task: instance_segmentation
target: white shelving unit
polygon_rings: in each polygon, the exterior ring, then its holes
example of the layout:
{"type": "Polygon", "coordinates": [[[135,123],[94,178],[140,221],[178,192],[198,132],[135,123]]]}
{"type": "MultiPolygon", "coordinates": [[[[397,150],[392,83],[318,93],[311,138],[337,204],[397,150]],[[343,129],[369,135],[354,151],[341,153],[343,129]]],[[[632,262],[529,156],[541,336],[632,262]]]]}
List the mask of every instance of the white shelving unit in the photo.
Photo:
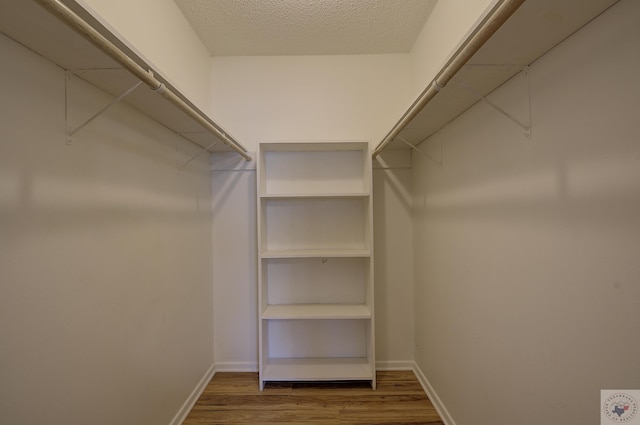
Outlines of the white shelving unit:
{"type": "Polygon", "coordinates": [[[368,142],[271,142],[260,144],[257,164],[258,194],[258,214],[259,350],[260,388],[268,381],[368,380],[375,390],[375,373],[371,161],[368,142]]]}

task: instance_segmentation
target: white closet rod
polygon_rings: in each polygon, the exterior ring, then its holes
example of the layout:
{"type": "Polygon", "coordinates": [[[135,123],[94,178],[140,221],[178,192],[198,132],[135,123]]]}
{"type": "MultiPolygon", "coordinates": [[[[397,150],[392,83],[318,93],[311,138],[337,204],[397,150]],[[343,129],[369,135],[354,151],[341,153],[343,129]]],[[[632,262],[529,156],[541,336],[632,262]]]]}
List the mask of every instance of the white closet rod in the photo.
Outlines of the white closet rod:
{"type": "Polygon", "coordinates": [[[155,78],[151,70],[146,70],[112,43],[59,0],[34,0],[41,5],[78,33],[85,38],[147,85],[155,92],[164,97],[217,137],[248,161],[252,159],[245,148],[231,136],[226,134],[220,129],[211,123],[209,119],[182,100],[161,82],[155,78]]]}
{"type": "Polygon", "coordinates": [[[526,0],[500,0],[493,8],[480,24],[461,45],[439,72],[428,87],[426,88],[374,150],[373,158],[380,154],[390,142],[394,140],[398,135],[421,111],[471,58],[517,9],[526,0]]]}

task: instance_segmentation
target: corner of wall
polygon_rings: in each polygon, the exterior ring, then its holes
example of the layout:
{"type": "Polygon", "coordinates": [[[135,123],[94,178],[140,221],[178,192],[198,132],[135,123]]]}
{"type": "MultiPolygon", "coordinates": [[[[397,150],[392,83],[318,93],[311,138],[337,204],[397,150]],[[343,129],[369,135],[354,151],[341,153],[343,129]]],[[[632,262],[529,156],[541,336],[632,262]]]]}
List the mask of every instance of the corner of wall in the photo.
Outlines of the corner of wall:
{"type": "Polygon", "coordinates": [[[497,0],[480,0],[472,2],[464,0],[437,1],[423,28],[409,53],[412,65],[412,86],[416,96],[430,83],[442,66],[464,39],[468,33],[474,29],[497,0]]]}
{"type": "Polygon", "coordinates": [[[171,421],[169,425],[181,425],[187,417],[199,398],[206,388],[208,384],[214,376],[216,372],[216,368],[215,363],[212,363],[201,379],[171,421]]]}
{"type": "Polygon", "coordinates": [[[172,0],[139,0],[135,2],[120,0],[76,0],[79,4],[116,35],[160,74],[208,116],[211,112],[211,100],[209,95],[211,84],[210,72],[211,68],[210,54],[177,6],[172,0]],[[148,19],[150,10],[153,10],[153,19],[148,19]]]}
{"type": "Polygon", "coordinates": [[[426,394],[438,413],[444,424],[445,425],[456,425],[455,421],[429,381],[416,362],[413,362],[411,368],[416,376],[426,394]]]}

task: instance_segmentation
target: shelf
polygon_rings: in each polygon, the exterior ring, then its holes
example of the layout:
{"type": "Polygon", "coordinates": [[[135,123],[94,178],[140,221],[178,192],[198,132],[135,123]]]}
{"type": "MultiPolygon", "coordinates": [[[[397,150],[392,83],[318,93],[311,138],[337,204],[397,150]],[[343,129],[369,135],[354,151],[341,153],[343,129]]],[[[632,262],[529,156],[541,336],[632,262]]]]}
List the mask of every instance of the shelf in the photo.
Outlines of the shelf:
{"type": "Polygon", "coordinates": [[[262,315],[262,319],[357,319],[371,319],[371,312],[368,306],[364,305],[340,304],[293,304],[289,305],[268,305],[262,315]]]}
{"type": "Polygon", "coordinates": [[[263,251],[259,256],[264,259],[274,258],[366,258],[371,256],[371,252],[363,249],[344,250],[338,249],[321,249],[315,250],[271,250],[263,251]]]}
{"type": "MultiPolygon", "coordinates": [[[[538,0],[525,2],[470,59],[455,77],[472,88],[476,93],[472,92],[453,81],[449,82],[408,124],[387,146],[387,149],[411,149],[402,139],[415,146],[426,140],[480,100],[478,94],[486,96],[522,71],[524,67],[530,65],[547,52],[616,2],[616,0],[538,0]]],[[[529,120],[524,117],[516,117],[522,120],[529,120]]]]}
{"type": "Polygon", "coordinates": [[[260,195],[260,199],[296,199],[305,198],[314,199],[337,198],[365,198],[370,196],[370,193],[366,192],[361,192],[359,193],[315,193],[317,194],[309,193],[299,193],[277,194],[264,194],[260,195]]]}
{"type": "Polygon", "coordinates": [[[368,143],[364,142],[272,142],[260,144],[256,163],[259,255],[258,270],[260,385],[261,390],[265,380],[369,380],[375,389],[375,345],[373,286],[371,160],[368,143]]]}
{"type": "MultiPolygon", "coordinates": [[[[33,1],[9,1],[3,3],[0,15],[0,30],[4,34],[66,70],[72,70],[75,75],[116,98],[139,81],[118,63],[43,8],[33,1]]],[[[232,149],[200,123],[197,122],[167,99],[145,86],[138,88],[122,100],[186,139],[203,148],[209,147],[212,143],[217,142],[209,151],[232,151],[232,149]]],[[[75,0],[63,0],[65,5],[133,60],[136,64],[145,69],[154,69],[154,77],[181,100],[201,115],[210,124],[226,133],[219,125],[209,118],[173,85],[139,53],[123,39],[113,32],[98,17],[94,16],[75,0]]]]}
{"type": "Polygon", "coordinates": [[[370,248],[371,240],[369,229],[371,222],[369,215],[371,201],[371,197],[348,198],[306,198],[262,199],[258,202],[261,212],[259,216],[260,232],[260,246],[262,251],[317,250],[365,250],[370,248]]]}
{"type": "Polygon", "coordinates": [[[327,143],[307,142],[309,143],[261,143],[261,155],[259,161],[259,181],[258,192],[263,195],[308,196],[367,196],[371,191],[370,176],[369,144],[365,142],[327,143]]]}
{"type": "Polygon", "coordinates": [[[264,381],[304,381],[349,380],[370,380],[374,379],[373,372],[371,365],[366,358],[299,358],[279,359],[269,358],[261,378],[264,381]]]}

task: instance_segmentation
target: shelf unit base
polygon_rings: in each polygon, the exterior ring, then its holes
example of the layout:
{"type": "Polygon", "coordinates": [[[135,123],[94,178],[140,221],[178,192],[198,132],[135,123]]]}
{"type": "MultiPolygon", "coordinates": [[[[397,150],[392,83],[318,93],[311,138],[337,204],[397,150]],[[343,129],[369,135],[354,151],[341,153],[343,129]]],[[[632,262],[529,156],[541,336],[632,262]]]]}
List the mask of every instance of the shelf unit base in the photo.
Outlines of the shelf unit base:
{"type": "Polygon", "coordinates": [[[262,390],[266,381],[333,381],[352,380],[371,381],[372,388],[375,389],[375,372],[367,358],[270,358],[267,363],[260,378],[260,385],[262,390]]]}

